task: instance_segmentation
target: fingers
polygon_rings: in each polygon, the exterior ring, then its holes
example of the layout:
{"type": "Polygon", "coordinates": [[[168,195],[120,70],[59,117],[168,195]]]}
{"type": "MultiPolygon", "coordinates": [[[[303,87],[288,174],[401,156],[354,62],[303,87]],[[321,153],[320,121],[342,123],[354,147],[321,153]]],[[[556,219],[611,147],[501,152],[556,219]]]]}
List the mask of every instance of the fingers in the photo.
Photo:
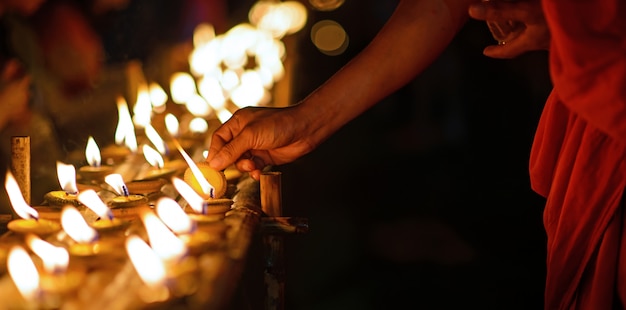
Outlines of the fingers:
{"type": "Polygon", "coordinates": [[[482,1],[470,5],[469,12],[470,17],[479,20],[486,20],[501,21],[512,20],[523,21],[528,19],[529,10],[528,5],[525,1],[514,2],[502,1],[482,1]]]}
{"type": "Polygon", "coordinates": [[[526,51],[521,45],[520,47],[519,41],[513,40],[500,45],[494,45],[488,46],[483,50],[483,54],[488,57],[499,59],[511,59],[516,57],[522,54],[526,51]]]}

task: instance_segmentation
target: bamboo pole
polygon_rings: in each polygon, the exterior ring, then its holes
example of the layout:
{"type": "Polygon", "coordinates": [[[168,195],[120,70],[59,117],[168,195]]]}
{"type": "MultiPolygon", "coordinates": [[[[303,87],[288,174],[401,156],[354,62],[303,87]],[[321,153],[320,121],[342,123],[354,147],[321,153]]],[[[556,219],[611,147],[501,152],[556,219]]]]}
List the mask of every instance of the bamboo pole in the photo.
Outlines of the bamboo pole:
{"type": "Polygon", "coordinates": [[[30,170],[31,172],[30,136],[13,136],[11,139],[11,172],[15,178],[19,186],[25,200],[29,205],[31,202],[31,183],[30,170]]]}

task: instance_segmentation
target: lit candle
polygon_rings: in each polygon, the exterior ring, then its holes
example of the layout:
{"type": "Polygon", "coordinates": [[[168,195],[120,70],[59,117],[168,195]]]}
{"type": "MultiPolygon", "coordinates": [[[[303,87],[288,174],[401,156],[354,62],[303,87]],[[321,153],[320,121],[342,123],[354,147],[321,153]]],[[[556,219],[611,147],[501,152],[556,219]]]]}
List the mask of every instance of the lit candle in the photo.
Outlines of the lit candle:
{"type": "Polygon", "coordinates": [[[78,206],[80,203],[77,199],[78,189],[76,183],[76,171],[74,166],[57,161],[56,165],[57,167],[57,174],[58,180],[61,186],[62,190],[48,192],[44,196],[45,201],[50,205],[61,207],[67,204],[78,206]]]}
{"type": "Polygon", "coordinates": [[[177,237],[158,216],[153,210],[145,208],[141,213],[141,219],[147,235],[150,246],[161,260],[164,264],[169,287],[175,296],[184,296],[191,293],[195,288],[197,280],[197,262],[195,257],[188,255],[189,249],[182,239],[177,237]]]}
{"type": "Polygon", "coordinates": [[[29,254],[22,246],[17,245],[12,247],[9,253],[7,261],[8,268],[8,272],[13,281],[16,285],[20,294],[24,300],[21,306],[27,309],[31,308],[36,309],[40,307],[38,305],[41,294],[39,283],[40,278],[36,267],[29,254]]]}
{"type": "Polygon", "coordinates": [[[128,221],[123,221],[115,217],[112,211],[94,190],[87,190],[78,194],[78,200],[84,205],[95,213],[99,217],[94,221],[89,224],[100,233],[108,231],[113,231],[125,228],[130,224],[128,221]]]}
{"type": "Polygon", "coordinates": [[[196,220],[189,216],[175,200],[167,197],[162,197],[157,201],[156,208],[156,213],[169,229],[181,239],[189,249],[190,253],[195,255],[208,250],[212,250],[220,246],[225,237],[226,225],[223,225],[223,231],[216,233],[214,231],[210,233],[206,229],[197,230],[197,225],[196,220]]]}
{"type": "Polygon", "coordinates": [[[163,262],[148,244],[142,239],[136,235],[130,235],[126,240],[125,247],[130,260],[145,286],[144,288],[138,290],[139,296],[144,303],[151,303],[160,302],[168,299],[170,295],[167,285],[166,268],[163,262]]]}
{"type": "Polygon", "coordinates": [[[9,222],[7,226],[9,230],[20,233],[33,233],[39,235],[48,235],[56,232],[60,230],[61,226],[56,222],[44,219],[40,219],[38,211],[27,204],[22,194],[18,184],[11,172],[7,170],[5,181],[5,188],[8,194],[12,207],[21,219],[15,219],[9,222]]]}
{"type": "Polygon", "coordinates": [[[79,175],[83,178],[88,181],[101,181],[104,177],[112,172],[112,166],[101,165],[101,156],[99,148],[93,137],[89,136],[85,151],[86,159],[89,165],[80,167],[79,170],[79,175]]]}
{"type": "Polygon", "coordinates": [[[76,207],[69,205],[63,206],[61,217],[61,225],[66,234],[70,237],[72,241],[69,245],[69,253],[76,256],[81,256],[83,257],[109,253],[113,251],[112,247],[106,243],[98,242],[99,236],[98,232],[87,223],[76,207]]]}
{"type": "Polygon", "coordinates": [[[222,198],[225,194],[228,186],[226,178],[223,172],[211,168],[206,162],[196,163],[189,156],[185,151],[180,144],[176,143],[177,148],[189,166],[184,173],[184,180],[200,195],[205,199],[209,199],[222,198]]]}
{"type": "Polygon", "coordinates": [[[146,196],[135,194],[130,194],[128,189],[120,174],[111,174],[105,177],[105,182],[110,185],[118,196],[114,197],[107,202],[116,217],[121,218],[133,218],[137,216],[136,207],[146,206],[148,203],[148,199],[146,196]]]}
{"type": "Polygon", "coordinates": [[[192,218],[200,222],[210,222],[224,218],[226,213],[230,210],[233,202],[232,199],[223,198],[221,199],[205,199],[196,192],[188,183],[177,177],[172,177],[172,183],[177,190],[187,203],[191,210],[186,211],[188,212],[192,218]]]}
{"type": "Polygon", "coordinates": [[[55,246],[35,235],[29,234],[24,239],[32,251],[41,259],[43,266],[43,272],[40,273],[40,286],[44,295],[44,299],[48,301],[49,306],[53,306],[49,302],[56,303],[65,296],[75,291],[79,286],[85,275],[84,270],[75,266],[72,269],[68,268],[69,262],[69,254],[66,248],[55,246]]]}

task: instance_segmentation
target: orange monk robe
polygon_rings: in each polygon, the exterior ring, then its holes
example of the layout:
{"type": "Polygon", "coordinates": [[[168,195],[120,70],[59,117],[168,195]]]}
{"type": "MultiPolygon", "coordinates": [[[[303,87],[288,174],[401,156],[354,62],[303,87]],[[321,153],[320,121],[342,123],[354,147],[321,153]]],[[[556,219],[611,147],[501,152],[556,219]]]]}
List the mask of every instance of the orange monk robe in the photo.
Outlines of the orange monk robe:
{"type": "Polygon", "coordinates": [[[547,198],[544,214],[544,223],[547,236],[547,273],[545,295],[545,309],[612,309],[616,302],[616,294],[626,301],[626,237],[622,197],[626,183],[626,2],[622,0],[551,0],[543,2],[544,13],[551,31],[550,67],[554,88],[546,104],[538,126],[530,158],[530,173],[533,190],[547,198]]]}

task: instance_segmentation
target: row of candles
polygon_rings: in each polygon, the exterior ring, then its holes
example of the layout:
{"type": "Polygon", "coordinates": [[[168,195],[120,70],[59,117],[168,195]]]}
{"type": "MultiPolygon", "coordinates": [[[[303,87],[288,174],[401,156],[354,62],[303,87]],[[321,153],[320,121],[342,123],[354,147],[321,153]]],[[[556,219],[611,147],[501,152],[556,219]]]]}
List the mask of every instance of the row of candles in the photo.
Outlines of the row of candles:
{"type": "Polygon", "coordinates": [[[71,164],[57,162],[57,175],[62,189],[45,194],[45,206],[31,206],[24,200],[18,183],[9,170],[4,183],[13,208],[18,217],[7,224],[10,232],[0,237],[6,241],[11,236],[18,240],[0,243],[0,263],[7,268],[9,277],[0,278],[0,297],[8,308],[59,308],[73,303],[76,309],[85,307],[115,309],[139,308],[137,298],[141,304],[158,303],[180,296],[190,295],[200,281],[196,277],[210,278],[213,273],[206,266],[217,263],[211,251],[219,247],[229,227],[223,220],[234,202],[227,197],[228,181],[239,177],[237,170],[215,171],[186,153],[190,145],[203,145],[208,127],[207,119],[214,117],[222,123],[231,116],[227,101],[238,107],[268,103],[268,91],[283,75],[284,44],[279,39],[302,28],[306,20],[305,8],[296,1],[258,1],[249,12],[250,23],[239,24],[223,35],[216,35],[210,25],[200,24],[194,32],[194,49],[189,56],[190,73],[176,72],[170,80],[171,101],[184,107],[189,127],[185,136],[179,132],[178,116],[169,113],[164,116],[163,122],[171,139],[166,143],[152,124],[152,116],[166,111],[167,95],[157,83],[139,83],[132,118],[126,100],[121,96],[116,99],[119,115],[114,145],[104,148],[101,153],[95,140],[89,136],[85,150],[88,165],[76,168],[71,164]],[[101,276],[117,274],[116,282],[105,287],[90,280],[99,269],[101,276]],[[139,146],[135,129],[142,129],[149,142],[139,146]],[[132,278],[121,277],[136,273],[142,282],[132,284],[132,278]],[[5,286],[17,288],[20,298],[15,298],[5,286]],[[135,290],[136,294],[125,293],[123,289],[135,290]],[[252,55],[255,64],[246,63],[252,55]]]}
{"type": "MultiPolygon", "coordinates": [[[[143,281],[139,292],[143,292],[141,303],[167,300],[177,294],[186,294],[187,286],[194,287],[183,277],[194,277],[197,256],[219,247],[228,227],[221,220],[231,208],[232,199],[225,197],[228,180],[223,172],[213,170],[200,161],[196,162],[174,136],[169,142],[173,147],[168,147],[155,129],[148,125],[145,134],[151,144],[146,143],[134,151],[130,147],[117,145],[108,149],[124,155],[103,165],[100,149],[93,138],[89,137],[85,150],[88,165],[76,169],[74,165],[57,161],[57,176],[62,189],[46,193],[43,206],[30,206],[24,198],[19,185],[11,171],[6,172],[5,187],[14,211],[19,218],[9,222],[7,226],[10,231],[1,238],[8,241],[11,234],[15,242],[2,242],[0,257],[21,297],[14,307],[53,308],[78,298],[76,293],[85,283],[92,262],[114,257],[131,260],[135,271],[143,281]],[[71,258],[80,262],[72,266],[69,262],[71,258]],[[175,158],[174,147],[182,158],[175,158]]],[[[125,123],[130,118],[120,117],[118,128],[134,128],[125,123]]]]}

